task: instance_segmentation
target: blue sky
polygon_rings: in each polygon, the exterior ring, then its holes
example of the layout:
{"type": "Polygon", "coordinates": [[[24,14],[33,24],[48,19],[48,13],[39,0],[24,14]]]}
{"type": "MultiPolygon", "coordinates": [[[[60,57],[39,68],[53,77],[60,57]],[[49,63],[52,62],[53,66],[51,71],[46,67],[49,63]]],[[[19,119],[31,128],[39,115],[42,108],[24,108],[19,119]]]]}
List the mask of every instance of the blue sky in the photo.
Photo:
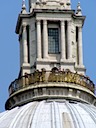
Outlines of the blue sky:
{"type": "MultiPolygon", "coordinates": [[[[19,69],[19,48],[18,35],[15,34],[15,28],[17,20],[18,14],[19,14],[21,10],[22,0],[15,0],[5,1],[3,0],[0,5],[0,45],[0,112],[4,111],[4,104],[8,97],[8,87],[13,80],[18,77],[19,69]]],[[[87,74],[92,79],[95,84],[96,82],[96,56],[95,58],[96,50],[96,10],[96,0],[80,0],[79,1],[80,1],[83,15],[87,16],[86,17],[85,23],[83,29],[83,40],[84,58],[84,63],[87,69],[86,75],[87,74]]],[[[71,0],[73,9],[77,9],[76,8],[78,2],[78,0],[72,0],[71,0]]],[[[25,2],[27,3],[28,0],[25,2]]]]}

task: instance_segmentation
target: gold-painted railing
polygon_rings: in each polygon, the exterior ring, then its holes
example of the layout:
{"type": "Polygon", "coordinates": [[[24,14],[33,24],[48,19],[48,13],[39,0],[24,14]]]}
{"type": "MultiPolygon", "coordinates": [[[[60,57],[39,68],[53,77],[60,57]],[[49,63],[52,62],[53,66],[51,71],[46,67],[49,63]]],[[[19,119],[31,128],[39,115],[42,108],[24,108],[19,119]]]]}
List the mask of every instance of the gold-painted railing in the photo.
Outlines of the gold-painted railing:
{"type": "Polygon", "coordinates": [[[25,75],[17,79],[10,84],[9,89],[9,95],[10,95],[19,90],[23,88],[25,88],[29,86],[35,86],[35,84],[45,83],[56,82],[54,83],[64,82],[77,84],[87,88],[91,91],[94,92],[95,90],[95,86],[93,82],[87,77],[86,76],[75,73],[68,71],[46,71],[44,70],[40,71],[38,70],[34,72],[35,73],[29,74],[25,73],[25,75]]]}

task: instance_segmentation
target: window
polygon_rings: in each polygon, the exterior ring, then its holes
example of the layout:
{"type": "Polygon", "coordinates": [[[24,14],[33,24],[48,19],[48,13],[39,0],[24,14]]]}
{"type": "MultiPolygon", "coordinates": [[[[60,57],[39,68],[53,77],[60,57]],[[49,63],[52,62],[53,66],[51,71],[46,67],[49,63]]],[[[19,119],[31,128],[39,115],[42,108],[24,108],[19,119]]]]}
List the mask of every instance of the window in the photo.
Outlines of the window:
{"type": "Polygon", "coordinates": [[[59,28],[48,28],[48,53],[53,53],[51,54],[58,53],[59,53],[59,28]]]}

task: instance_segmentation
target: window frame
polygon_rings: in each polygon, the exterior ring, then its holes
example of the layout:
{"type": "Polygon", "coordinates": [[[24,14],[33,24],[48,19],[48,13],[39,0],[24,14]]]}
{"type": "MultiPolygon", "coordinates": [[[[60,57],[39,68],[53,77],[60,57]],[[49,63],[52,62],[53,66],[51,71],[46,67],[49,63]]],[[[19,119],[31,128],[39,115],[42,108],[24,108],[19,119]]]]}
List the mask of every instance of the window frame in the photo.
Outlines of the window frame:
{"type": "Polygon", "coordinates": [[[54,52],[55,51],[51,52],[49,50],[49,34],[48,37],[48,54],[60,54],[60,28],[58,24],[48,24],[48,29],[53,29],[51,28],[56,29],[54,28],[58,29],[58,48],[59,46],[57,53],[56,51],[54,52]]]}

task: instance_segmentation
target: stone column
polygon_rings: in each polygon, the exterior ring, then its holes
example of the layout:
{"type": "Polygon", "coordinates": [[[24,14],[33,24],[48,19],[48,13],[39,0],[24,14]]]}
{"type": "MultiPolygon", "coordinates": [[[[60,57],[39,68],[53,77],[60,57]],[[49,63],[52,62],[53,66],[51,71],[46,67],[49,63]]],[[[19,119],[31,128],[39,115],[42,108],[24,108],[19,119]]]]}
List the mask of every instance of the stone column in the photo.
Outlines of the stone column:
{"type": "Polygon", "coordinates": [[[68,52],[67,56],[68,54],[68,59],[71,59],[72,58],[72,54],[71,41],[71,21],[68,21],[67,24],[67,29],[68,27],[67,32],[67,54],[68,52]]]}
{"type": "Polygon", "coordinates": [[[83,65],[83,56],[82,43],[82,27],[78,27],[78,51],[79,57],[78,55],[79,59],[79,65],[83,65]]]}
{"type": "Polygon", "coordinates": [[[61,21],[61,60],[65,60],[66,56],[65,43],[65,22],[63,21],[61,21]]]}
{"type": "Polygon", "coordinates": [[[39,20],[37,20],[37,58],[39,58],[40,60],[41,56],[41,21],[39,20]]]}
{"type": "Polygon", "coordinates": [[[48,58],[48,34],[47,21],[45,20],[43,20],[43,58],[48,58]]]}
{"type": "Polygon", "coordinates": [[[26,25],[23,25],[23,63],[28,63],[28,52],[27,39],[27,34],[26,25]]]}
{"type": "Polygon", "coordinates": [[[20,46],[20,68],[22,64],[22,51],[23,53],[22,48],[22,40],[21,39],[19,40],[20,46]]]}
{"type": "Polygon", "coordinates": [[[30,53],[29,51],[30,56],[29,54],[30,58],[30,63],[31,61],[31,57],[32,45],[32,38],[31,34],[32,36],[31,24],[29,26],[29,47],[30,53]]]}

